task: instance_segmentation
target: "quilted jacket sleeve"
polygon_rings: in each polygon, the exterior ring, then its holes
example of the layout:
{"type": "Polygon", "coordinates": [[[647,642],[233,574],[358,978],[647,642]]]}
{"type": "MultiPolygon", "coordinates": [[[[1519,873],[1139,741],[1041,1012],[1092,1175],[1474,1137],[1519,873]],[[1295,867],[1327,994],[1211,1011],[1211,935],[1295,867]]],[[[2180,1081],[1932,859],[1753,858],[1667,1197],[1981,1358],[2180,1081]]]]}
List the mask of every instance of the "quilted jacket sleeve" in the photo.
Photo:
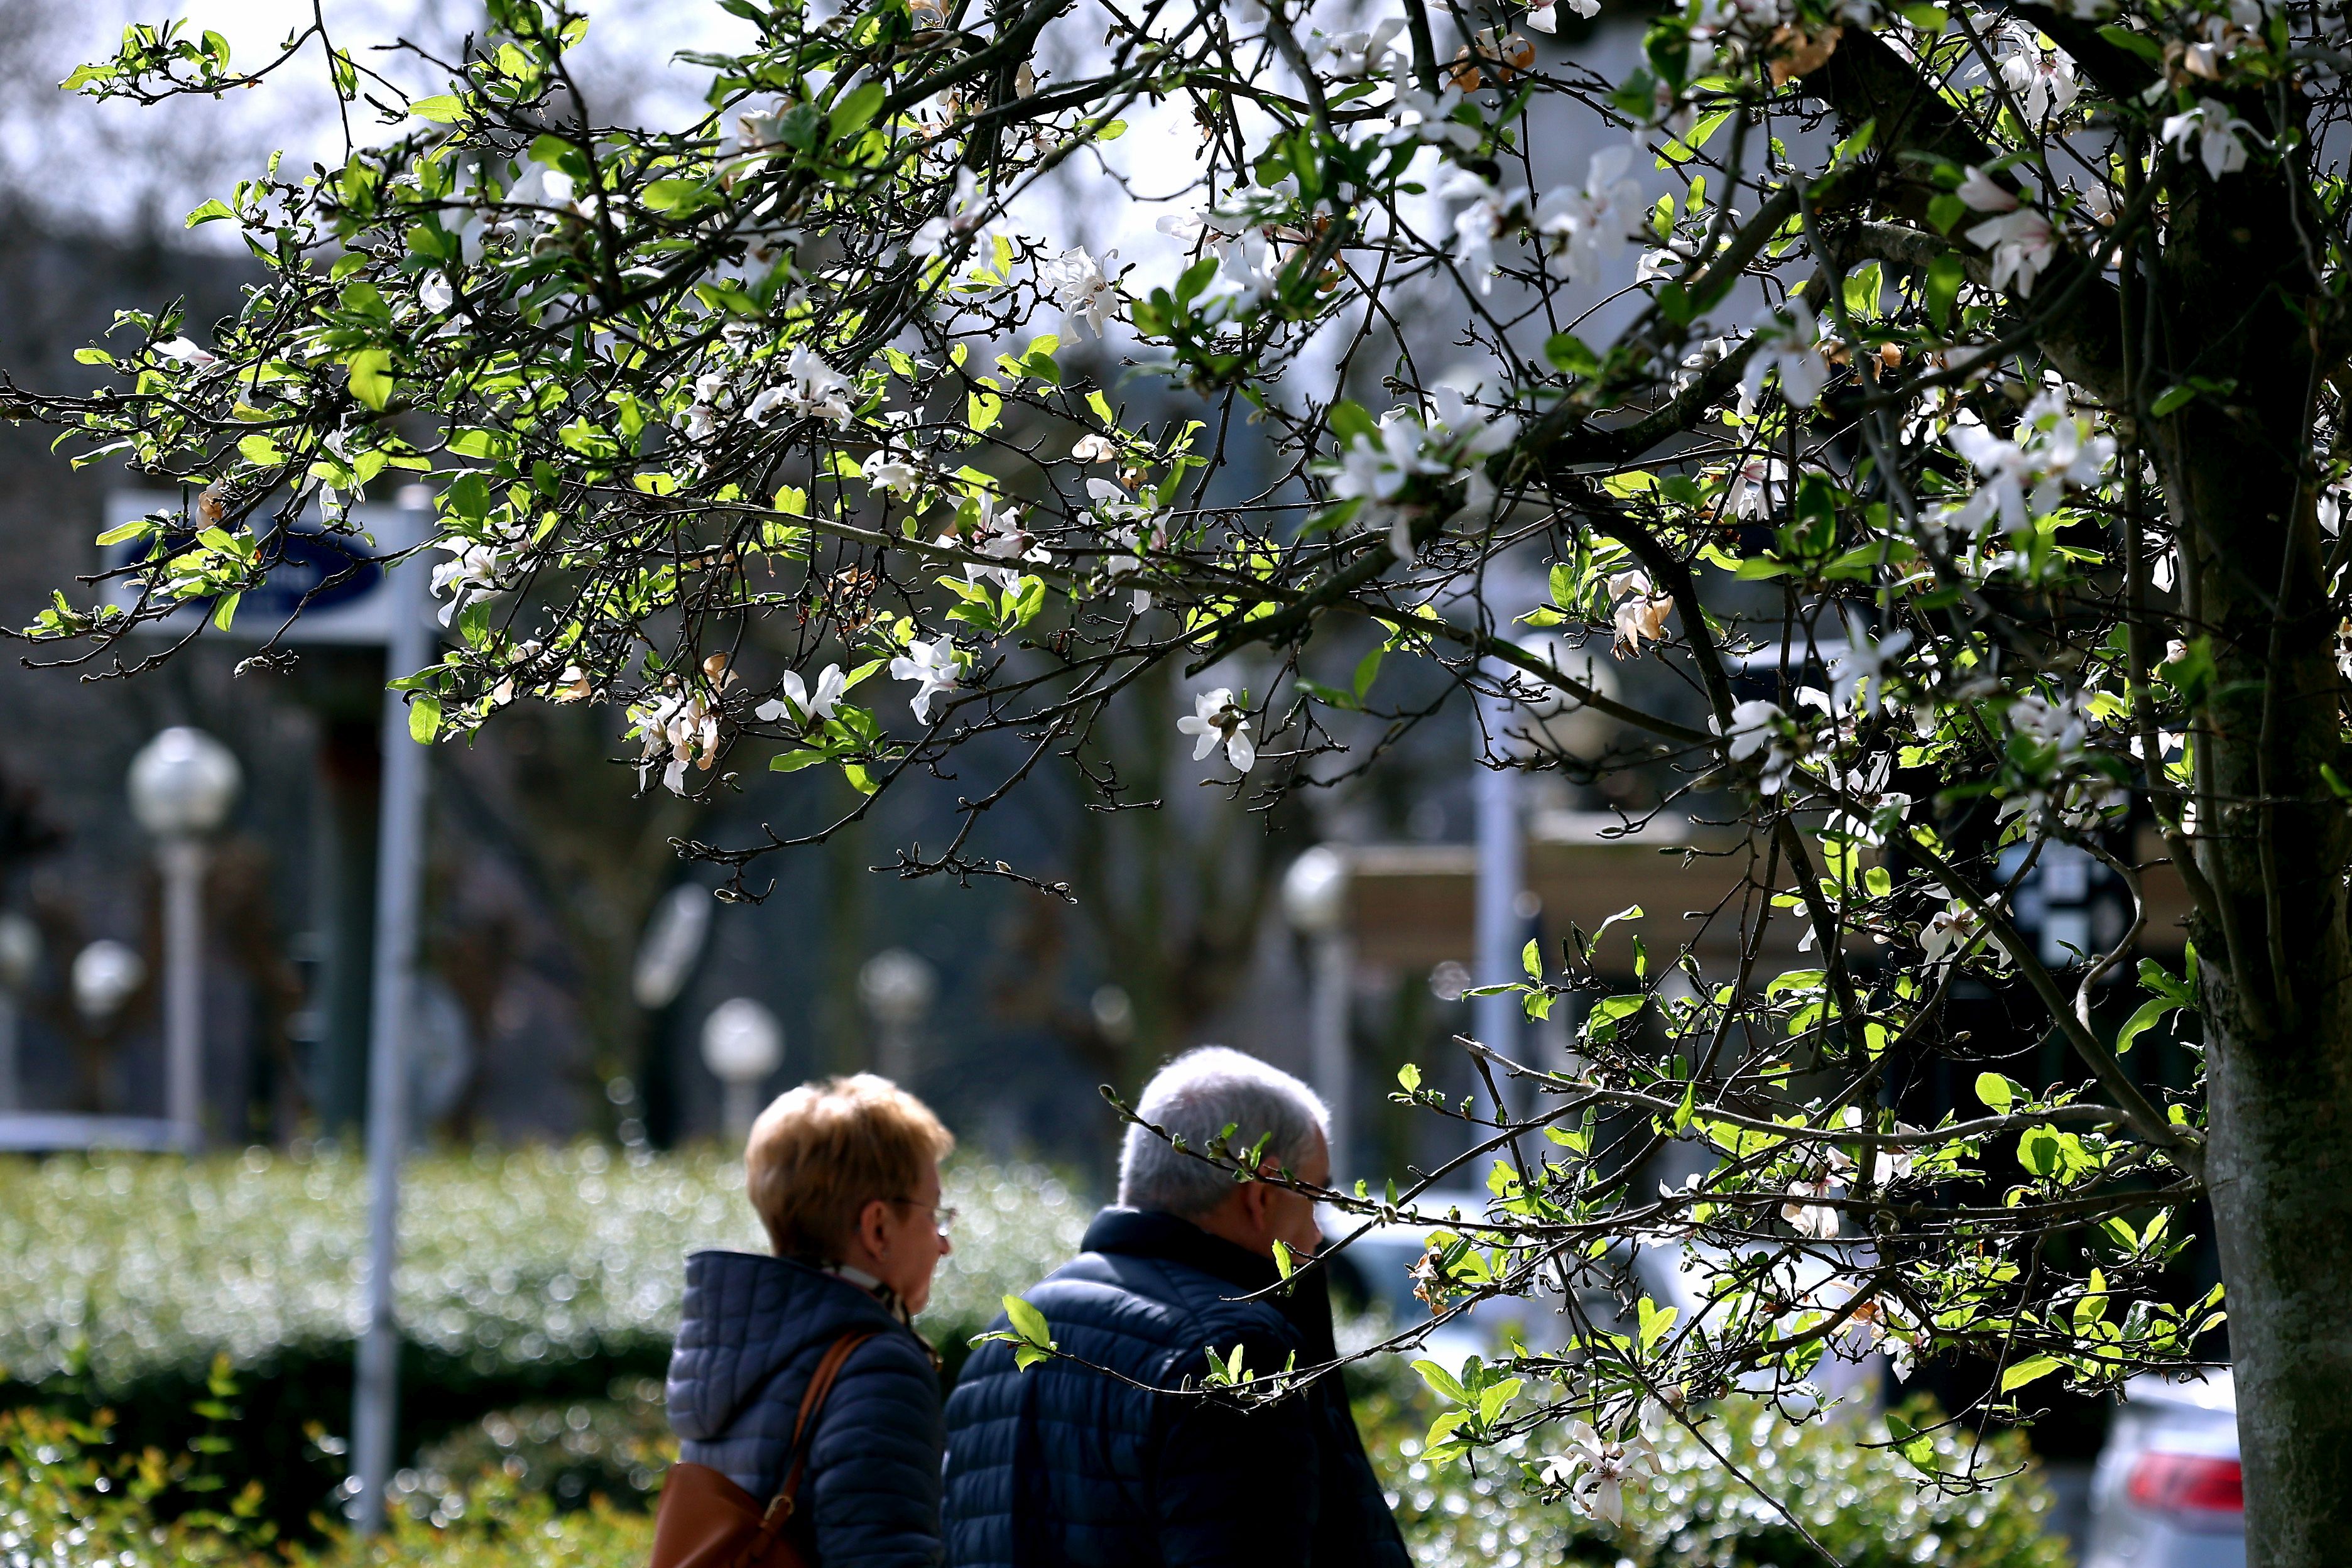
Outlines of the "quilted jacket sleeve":
{"type": "MultiPolygon", "coordinates": [[[[1318,1487],[1317,1442],[1308,1400],[1302,1395],[1246,1411],[1217,1400],[1162,1396],[1158,1403],[1168,1414],[1154,1479],[1159,1539],[1165,1568],[1241,1568],[1309,1563],[1318,1487]]],[[[1256,1373],[1280,1368],[1292,1347],[1278,1338],[1255,1330],[1217,1336],[1206,1349],[1227,1354],[1236,1339],[1245,1346],[1245,1365],[1256,1373]]]]}
{"type": "Polygon", "coordinates": [[[919,1343],[908,1333],[884,1332],[858,1348],[842,1368],[818,1424],[802,1489],[803,1505],[813,1520],[818,1559],[824,1568],[936,1568],[943,1557],[940,1514],[944,1426],[938,1377],[919,1343]]]}

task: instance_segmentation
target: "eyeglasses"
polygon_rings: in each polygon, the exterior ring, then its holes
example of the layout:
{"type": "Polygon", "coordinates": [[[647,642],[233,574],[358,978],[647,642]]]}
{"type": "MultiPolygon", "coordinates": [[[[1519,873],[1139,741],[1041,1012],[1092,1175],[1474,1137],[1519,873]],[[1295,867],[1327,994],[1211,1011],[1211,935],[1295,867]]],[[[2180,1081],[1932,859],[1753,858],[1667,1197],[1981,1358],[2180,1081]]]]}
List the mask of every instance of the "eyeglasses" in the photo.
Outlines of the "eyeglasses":
{"type": "Polygon", "coordinates": [[[926,1208],[932,1211],[935,1230],[941,1236],[950,1235],[961,1211],[954,1206],[929,1203],[910,1198],[900,1198],[893,1201],[906,1205],[926,1208]]]}

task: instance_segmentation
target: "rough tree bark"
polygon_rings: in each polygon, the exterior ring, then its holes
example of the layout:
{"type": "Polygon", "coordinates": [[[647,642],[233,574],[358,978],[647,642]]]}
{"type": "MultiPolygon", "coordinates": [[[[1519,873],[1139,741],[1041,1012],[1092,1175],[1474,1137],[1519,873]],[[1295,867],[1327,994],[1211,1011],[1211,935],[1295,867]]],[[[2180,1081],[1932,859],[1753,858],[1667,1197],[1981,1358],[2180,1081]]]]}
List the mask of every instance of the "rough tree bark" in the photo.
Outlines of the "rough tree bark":
{"type": "Polygon", "coordinates": [[[2321,768],[2342,761],[2336,618],[2328,605],[2329,548],[2318,527],[2312,456],[2317,384],[2340,368],[2331,310],[2297,227],[2300,189],[2270,169],[2219,183],[2185,164],[2176,182],[2169,237],[2153,281],[2150,362],[2164,367],[2155,390],[2195,377],[2230,391],[2198,397],[2150,432],[2182,538],[2185,629],[2209,637],[2217,673],[2198,748],[2199,858],[2214,902],[2196,924],[2206,984],[2210,1141],[2207,1168],[2228,1299],[2246,1486],[2249,1562],[2265,1568],[2309,1568],[2343,1562],[2352,1533],[2352,942],[2347,938],[2345,884],[2352,829],[2321,768]]]}

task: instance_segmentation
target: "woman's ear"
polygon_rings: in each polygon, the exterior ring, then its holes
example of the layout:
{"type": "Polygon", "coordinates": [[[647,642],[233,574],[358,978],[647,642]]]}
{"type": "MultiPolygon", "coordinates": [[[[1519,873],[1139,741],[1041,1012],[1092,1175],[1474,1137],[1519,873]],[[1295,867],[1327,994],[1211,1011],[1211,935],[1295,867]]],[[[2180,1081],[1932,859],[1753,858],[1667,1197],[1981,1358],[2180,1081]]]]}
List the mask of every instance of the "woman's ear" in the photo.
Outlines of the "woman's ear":
{"type": "Polygon", "coordinates": [[[891,1205],[883,1200],[876,1199],[868,1202],[860,1212],[857,1229],[858,1237],[866,1251],[877,1261],[887,1256],[887,1250],[891,1205]]]}

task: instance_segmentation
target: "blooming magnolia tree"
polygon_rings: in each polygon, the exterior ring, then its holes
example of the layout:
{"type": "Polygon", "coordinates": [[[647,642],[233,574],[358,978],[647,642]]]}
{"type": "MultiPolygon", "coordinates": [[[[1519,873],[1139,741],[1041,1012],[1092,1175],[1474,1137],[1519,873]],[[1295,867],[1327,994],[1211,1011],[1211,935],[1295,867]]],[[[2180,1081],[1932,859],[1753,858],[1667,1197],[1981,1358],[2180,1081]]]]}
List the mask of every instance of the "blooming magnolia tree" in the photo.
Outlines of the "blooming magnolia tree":
{"type": "MultiPolygon", "coordinates": [[[[1735,1388],[1787,1398],[1833,1358],[1984,1359],[1999,1402],[2197,1362],[2220,1312],[2158,1289],[2200,1198],[2219,1222],[2255,1563],[2321,1563],[2352,1529],[2352,971],[2342,695],[2346,370],[2343,22],[2310,5],[1700,0],[1655,15],[1629,68],[1604,75],[1553,39],[1556,6],[864,0],[838,12],[723,0],[757,37],[710,58],[709,117],[677,132],[603,124],[565,66],[585,18],[531,0],[491,0],[488,30],[418,99],[312,30],[365,135],[337,168],[268,172],[193,216],[236,226],[268,273],[233,321],[125,316],[87,396],[6,391],[6,411],[183,491],[186,510],[127,527],[115,607],[65,592],[26,633],[49,656],[120,670],[124,637],[195,600],[226,626],[302,516],[413,479],[432,487],[447,653],[404,679],[420,742],[465,736],[514,701],[610,704],[651,790],[709,791],[741,768],[839,769],[862,804],[895,788],[945,788],[961,831],[900,861],[904,875],[1033,876],[985,850],[988,812],[1042,769],[1071,765],[1097,806],[1148,805],[1159,785],[1091,763],[1087,737],[1138,683],[1173,665],[1202,683],[1181,728],[1237,811],[1368,766],[1428,708],[1402,663],[1478,692],[1495,764],[1633,769],[1745,826],[1746,891],[1714,912],[1743,957],[1709,966],[1653,916],[1640,987],[1608,984],[1586,939],[1528,955],[1528,1013],[1588,994],[1573,1072],[1479,1054],[1494,1099],[1450,1105],[1407,1073],[1406,1095],[1470,1121],[1497,1202],[1446,1226],[1423,1276],[1448,1314],[1495,1293],[1554,1292],[1580,1324],[1569,1348],[1431,1376],[1453,1401],[1436,1451],[1503,1450],[1563,1499],[1603,1512],[1643,1468],[1643,1433],[1735,1388]],[[1893,1064],[1968,1053],[1952,999],[1985,986],[2015,998],[2074,1065],[2048,1085],[1979,1078],[1980,1110],[1911,1126],[1892,1101],[1893,1064]],[[2040,858],[2089,855],[2131,892],[2126,929],[2054,963],[2020,927],[2017,897],[2040,858]],[[1686,1249],[1706,1306],[1585,1323],[1577,1285],[1609,1275],[1627,1242],[1686,1249]],[[2148,920],[2135,824],[2194,906],[2188,972],[2129,963],[2148,920]],[[2175,1013],[2202,1066],[2189,1092],[2144,1090],[2125,1053],[2175,1013]],[[1168,246],[1120,268],[1052,224],[1135,210],[1168,246]],[[1639,736],[1598,759],[1560,751],[1545,719],[1572,704],[1639,736]],[[1635,1157],[1679,1143],[1703,1169],[1681,1187],[1635,1188],[1635,1157]]],[[[142,100],[245,84],[217,39],[144,27],[69,86],[142,100]]],[[[809,820],[692,851],[743,868],[834,826],[809,820]]],[[[1412,1186],[1340,1195],[1358,1214],[1426,1218],[1412,1186]]]]}

